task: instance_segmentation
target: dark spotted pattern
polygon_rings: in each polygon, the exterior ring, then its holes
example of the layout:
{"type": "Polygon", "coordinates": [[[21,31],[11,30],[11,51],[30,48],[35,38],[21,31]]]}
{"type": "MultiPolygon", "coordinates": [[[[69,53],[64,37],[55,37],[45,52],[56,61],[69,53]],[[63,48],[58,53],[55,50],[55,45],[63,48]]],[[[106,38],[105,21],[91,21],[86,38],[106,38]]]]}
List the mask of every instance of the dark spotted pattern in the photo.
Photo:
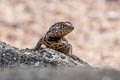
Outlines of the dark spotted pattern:
{"type": "Polygon", "coordinates": [[[50,27],[48,31],[44,37],[39,40],[35,48],[35,50],[39,50],[42,44],[43,44],[48,48],[50,48],[63,53],[66,55],[72,55],[72,48],[71,44],[67,43],[69,42],[63,37],[65,36],[69,33],[73,31],[74,29],[73,24],[72,26],[71,22],[60,22],[56,23],[50,27]]]}

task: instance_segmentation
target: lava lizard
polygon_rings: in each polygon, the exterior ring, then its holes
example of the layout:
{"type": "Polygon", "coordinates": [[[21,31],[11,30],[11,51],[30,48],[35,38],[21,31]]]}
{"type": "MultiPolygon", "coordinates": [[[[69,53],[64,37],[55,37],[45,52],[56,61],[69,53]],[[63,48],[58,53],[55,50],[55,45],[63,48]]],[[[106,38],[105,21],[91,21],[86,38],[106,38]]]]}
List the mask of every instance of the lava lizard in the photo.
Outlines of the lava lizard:
{"type": "Polygon", "coordinates": [[[39,50],[40,49],[42,44],[46,46],[48,48],[53,49],[60,52],[64,53],[64,54],[69,56],[76,60],[82,61],[77,57],[78,56],[72,55],[72,46],[67,40],[65,37],[66,35],[74,30],[74,27],[71,22],[58,22],[56,23],[50,27],[48,31],[45,36],[40,39],[37,44],[35,48],[33,49],[35,50],[39,50]]]}

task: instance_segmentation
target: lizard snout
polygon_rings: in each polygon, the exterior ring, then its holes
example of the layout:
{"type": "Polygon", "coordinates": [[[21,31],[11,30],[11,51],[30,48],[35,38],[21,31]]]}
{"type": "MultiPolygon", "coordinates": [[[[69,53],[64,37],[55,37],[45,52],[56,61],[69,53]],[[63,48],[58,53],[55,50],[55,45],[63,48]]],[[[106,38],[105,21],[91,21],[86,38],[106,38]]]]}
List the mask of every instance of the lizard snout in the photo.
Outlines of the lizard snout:
{"type": "Polygon", "coordinates": [[[65,22],[65,23],[69,28],[69,29],[73,30],[74,28],[74,27],[71,22],[65,22]]]}

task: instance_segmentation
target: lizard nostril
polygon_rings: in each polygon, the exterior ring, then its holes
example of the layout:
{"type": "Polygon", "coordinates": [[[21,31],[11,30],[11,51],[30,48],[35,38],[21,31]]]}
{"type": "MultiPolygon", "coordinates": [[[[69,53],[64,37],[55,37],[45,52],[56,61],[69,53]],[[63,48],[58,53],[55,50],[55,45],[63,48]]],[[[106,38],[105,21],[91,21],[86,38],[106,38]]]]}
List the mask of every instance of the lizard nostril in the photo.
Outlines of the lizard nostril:
{"type": "Polygon", "coordinates": [[[75,27],[72,27],[72,31],[74,28],[75,27]]]}

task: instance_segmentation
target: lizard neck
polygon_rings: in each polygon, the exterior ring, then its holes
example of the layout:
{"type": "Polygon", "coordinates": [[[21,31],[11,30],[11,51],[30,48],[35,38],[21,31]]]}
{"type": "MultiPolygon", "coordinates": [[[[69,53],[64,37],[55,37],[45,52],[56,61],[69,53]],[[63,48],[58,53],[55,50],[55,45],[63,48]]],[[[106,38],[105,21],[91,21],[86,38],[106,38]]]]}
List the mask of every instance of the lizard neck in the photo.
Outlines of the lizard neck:
{"type": "Polygon", "coordinates": [[[45,39],[47,39],[49,41],[57,41],[61,40],[61,37],[50,37],[46,35],[45,34],[45,39]]]}

